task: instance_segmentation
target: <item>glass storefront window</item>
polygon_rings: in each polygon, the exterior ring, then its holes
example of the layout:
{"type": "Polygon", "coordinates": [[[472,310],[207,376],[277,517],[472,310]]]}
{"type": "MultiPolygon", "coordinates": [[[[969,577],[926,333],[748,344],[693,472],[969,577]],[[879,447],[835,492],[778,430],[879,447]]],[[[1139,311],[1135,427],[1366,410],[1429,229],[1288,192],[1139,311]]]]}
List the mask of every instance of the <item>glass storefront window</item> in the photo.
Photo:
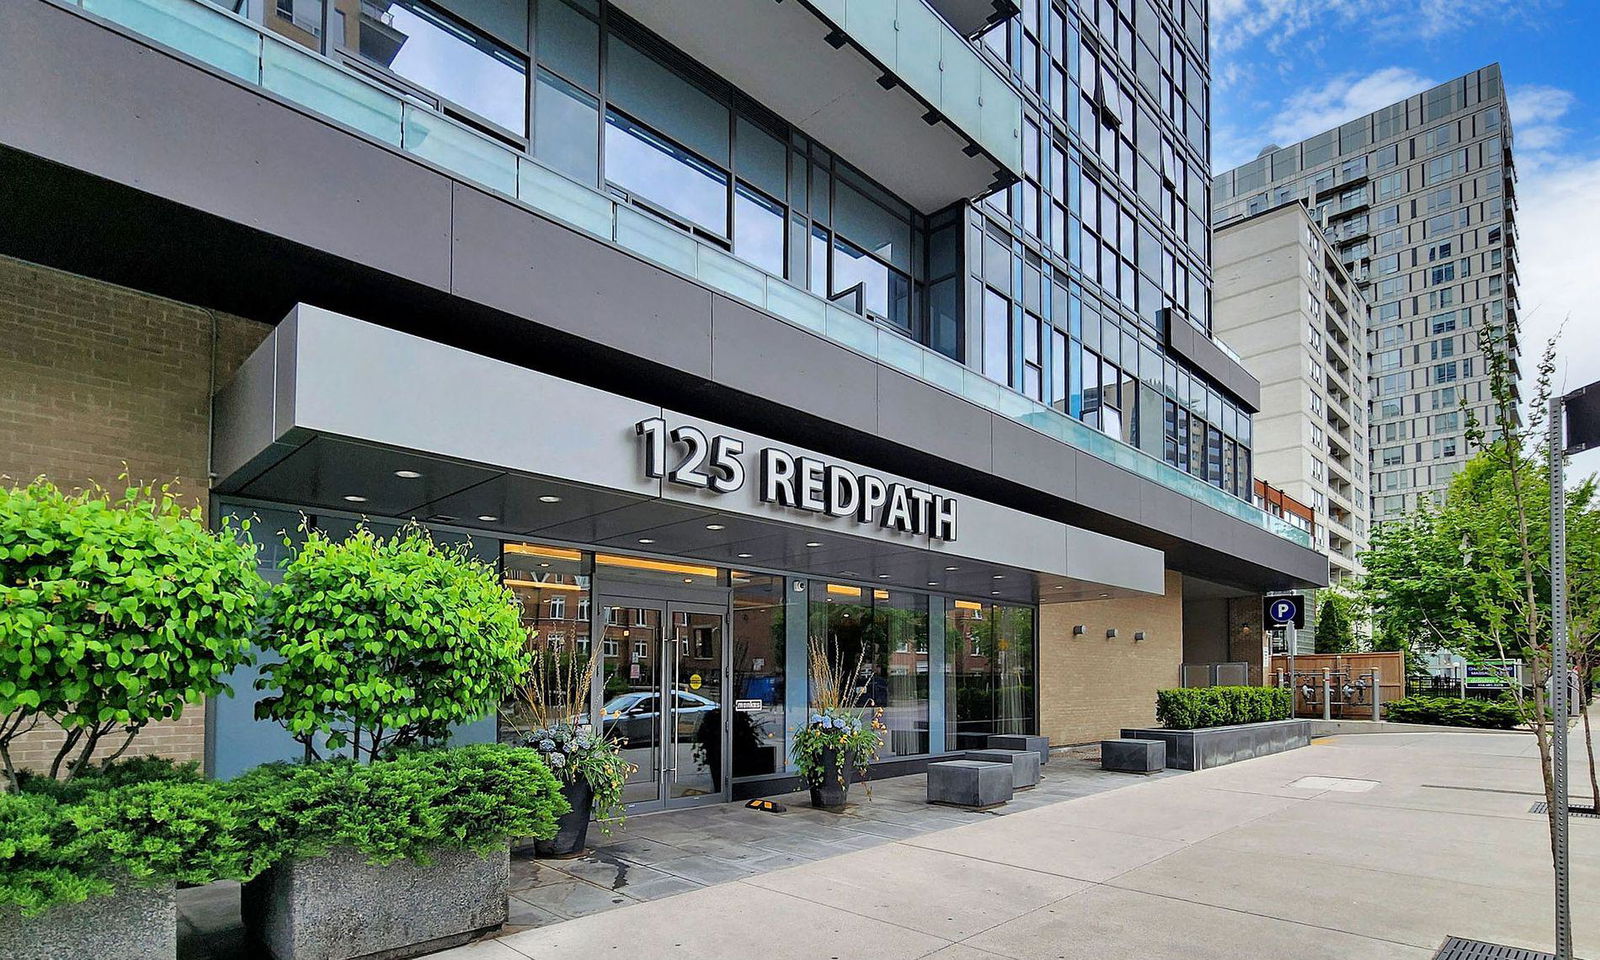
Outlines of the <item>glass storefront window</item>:
{"type": "MultiPolygon", "coordinates": [[[[510,542],[502,546],[503,579],[522,603],[522,619],[530,647],[549,651],[555,658],[545,662],[549,670],[572,676],[572,670],[582,671],[591,654],[590,622],[591,582],[582,552],[573,549],[510,542]]],[[[526,709],[514,696],[501,711],[499,738],[503,743],[532,728],[526,709]]],[[[545,689],[553,690],[565,686],[553,676],[546,678],[545,689]]],[[[580,702],[568,705],[573,716],[578,717],[588,705],[580,702]]]]}
{"type": "Polygon", "coordinates": [[[888,735],[880,756],[921,754],[929,750],[928,671],[928,605],[927,596],[816,581],[810,584],[809,634],[824,639],[828,650],[846,672],[860,663],[860,668],[852,682],[856,693],[854,705],[862,710],[881,708],[888,735]]]}
{"type": "Polygon", "coordinates": [[[785,768],[785,674],[786,640],[785,593],[786,577],[735,572],[732,577],[732,695],[737,709],[733,713],[732,748],[732,774],[735,778],[775,773],[785,768]]]}
{"type": "Polygon", "coordinates": [[[958,599],[949,605],[946,618],[946,750],[978,749],[986,745],[988,735],[999,733],[1031,733],[1036,729],[1035,702],[1034,608],[984,604],[958,599]]]}
{"type": "Polygon", "coordinates": [[[602,729],[606,736],[621,741],[623,757],[635,766],[623,787],[623,801],[629,803],[657,800],[661,775],[660,745],[664,736],[659,667],[663,626],[658,608],[607,606],[601,611],[602,673],[603,680],[602,729]]]}

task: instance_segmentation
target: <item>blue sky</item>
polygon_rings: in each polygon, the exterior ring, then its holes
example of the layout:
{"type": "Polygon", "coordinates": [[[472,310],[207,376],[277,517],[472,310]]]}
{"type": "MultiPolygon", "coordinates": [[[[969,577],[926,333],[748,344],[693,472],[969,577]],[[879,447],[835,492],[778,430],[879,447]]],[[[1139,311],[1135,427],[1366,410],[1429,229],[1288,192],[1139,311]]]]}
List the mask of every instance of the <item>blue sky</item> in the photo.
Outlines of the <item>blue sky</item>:
{"type": "Polygon", "coordinates": [[[1525,370],[1533,370],[1546,341],[1565,325],[1558,347],[1557,386],[1568,389],[1600,379],[1600,71],[1595,68],[1595,52],[1600,43],[1600,0],[1212,0],[1214,168],[1222,171],[1250,159],[1267,143],[1290,143],[1492,62],[1501,63],[1508,90],[1518,179],[1525,370]]]}

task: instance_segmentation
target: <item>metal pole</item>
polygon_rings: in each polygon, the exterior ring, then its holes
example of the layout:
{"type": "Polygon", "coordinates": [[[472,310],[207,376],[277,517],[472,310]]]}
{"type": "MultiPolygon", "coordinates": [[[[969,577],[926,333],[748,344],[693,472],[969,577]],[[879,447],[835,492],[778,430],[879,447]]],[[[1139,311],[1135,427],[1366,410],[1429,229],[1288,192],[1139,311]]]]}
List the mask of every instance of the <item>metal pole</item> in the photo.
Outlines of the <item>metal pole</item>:
{"type": "Polygon", "coordinates": [[[1290,622],[1284,626],[1285,643],[1288,661],[1289,681],[1291,693],[1291,720],[1299,716],[1298,701],[1299,696],[1298,681],[1295,671],[1295,663],[1297,640],[1297,631],[1294,623],[1290,622]]]}
{"type": "Polygon", "coordinates": [[[1375,723],[1381,719],[1381,676],[1375,667],[1371,674],[1371,683],[1370,692],[1372,704],[1372,719],[1375,723]]]}
{"type": "Polygon", "coordinates": [[[1331,699],[1332,685],[1331,672],[1329,668],[1323,667],[1323,676],[1322,711],[1324,720],[1331,720],[1331,699]]]}
{"type": "Polygon", "coordinates": [[[1568,778],[1567,743],[1569,687],[1567,661],[1566,535],[1562,422],[1563,398],[1555,394],[1549,401],[1549,430],[1548,449],[1551,504],[1552,652],[1553,774],[1554,859],[1556,926],[1556,957],[1560,960],[1571,960],[1573,953],[1570,905],[1568,840],[1568,778]]]}

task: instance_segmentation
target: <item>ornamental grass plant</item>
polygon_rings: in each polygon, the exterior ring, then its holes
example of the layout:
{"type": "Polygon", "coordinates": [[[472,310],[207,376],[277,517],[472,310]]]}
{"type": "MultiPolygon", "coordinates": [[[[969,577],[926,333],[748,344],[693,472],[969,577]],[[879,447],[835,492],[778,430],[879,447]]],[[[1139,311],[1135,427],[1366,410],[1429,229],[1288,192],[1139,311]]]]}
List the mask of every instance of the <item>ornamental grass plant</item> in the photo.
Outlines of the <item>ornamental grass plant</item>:
{"type": "Polygon", "coordinates": [[[794,733],[792,755],[798,772],[810,786],[822,786],[828,775],[828,756],[836,757],[836,776],[841,787],[851,771],[864,778],[869,764],[883,744],[886,729],[881,720],[883,709],[870,705],[857,706],[856,684],[866,664],[865,647],[849,670],[822,637],[814,636],[808,639],[808,667],[811,707],[806,723],[794,733]]]}

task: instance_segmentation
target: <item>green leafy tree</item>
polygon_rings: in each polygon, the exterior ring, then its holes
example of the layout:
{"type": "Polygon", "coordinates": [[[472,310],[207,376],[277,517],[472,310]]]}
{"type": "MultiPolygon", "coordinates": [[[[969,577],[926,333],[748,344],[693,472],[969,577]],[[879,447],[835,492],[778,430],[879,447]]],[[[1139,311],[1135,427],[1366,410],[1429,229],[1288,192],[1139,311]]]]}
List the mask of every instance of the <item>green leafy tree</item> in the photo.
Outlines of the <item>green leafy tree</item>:
{"type": "Polygon", "coordinates": [[[263,584],[256,573],[256,550],[247,540],[248,523],[210,531],[197,507],[184,507],[170,487],[132,486],[117,498],[100,489],[67,493],[42,478],[29,485],[0,491],[0,757],[8,790],[18,781],[9,747],[14,740],[47,719],[61,726],[65,736],[48,772],[68,779],[83,770],[106,738],[121,733],[123,740],[108,760],[121,754],[140,730],[153,721],[179,718],[187,705],[228,691],[223,678],[248,659],[263,584]]]}
{"type": "Polygon", "coordinates": [[[442,742],[451,725],[474,720],[491,712],[530,668],[518,600],[490,565],[469,557],[466,546],[439,546],[421,527],[408,527],[387,540],[362,527],[340,543],[310,529],[297,552],[284,566],[282,583],[273,588],[268,606],[271,627],[264,646],[278,659],[265,665],[256,688],[271,693],[256,704],[256,716],[279,722],[315,756],[319,740],[335,751],[349,745],[353,758],[372,760],[412,744],[442,742]]]}
{"type": "MultiPolygon", "coordinates": [[[[1526,664],[1532,689],[1531,709],[1518,705],[1534,729],[1541,763],[1553,850],[1556,831],[1551,745],[1552,724],[1567,719],[1551,717],[1544,682],[1550,677],[1551,639],[1549,519],[1552,500],[1545,419],[1555,361],[1555,340],[1549,342],[1537,367],[1534,394],[1524,419],[1517,390],[1517,370],[1504,345],[1517,336],[1515,318],[1508,315],[1506,329],[1486,327],[1478,334],[1492,399],[1485,422],[1463,403],[1469,441],[1477,454],[1451,483],[1442,503],[1381,530],[1364,558],[1368,571],[1363,587],[1388,642],[1447,648],[1472,658],[1519,657],[1526,664]]],[[[1600,518],[1592,479],[1568,490],[1568,589],[1575,662],[1583,669],[1593,668],[1593,633],[1600,620],[1600,518]]]]}
{"type": "Polygon", "coordinates": [[[1331,590],[1323,590],[1318,597],[1319,607],[1315,633],[1315,654],[1341,654],[1350,652],[1357,647],[1349,599],[1331,590]]]}

